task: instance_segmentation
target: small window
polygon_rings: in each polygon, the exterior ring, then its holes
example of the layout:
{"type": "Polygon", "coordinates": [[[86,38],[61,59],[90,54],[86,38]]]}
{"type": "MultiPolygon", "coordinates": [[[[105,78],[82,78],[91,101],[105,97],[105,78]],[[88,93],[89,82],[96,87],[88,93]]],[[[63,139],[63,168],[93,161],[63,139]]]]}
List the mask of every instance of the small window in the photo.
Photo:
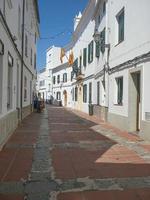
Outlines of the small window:
{"type": "Polygon", "coordinates": [[[98,80],[97,85],[97,105],[100,105],[100,82],[98,80]]]}
{"type": "Polygon", "coordinates": [[[56,77],[54,75],[53,77],[53,82],[54,86],[56,82],[56,77]]]}
{"type": "Polygon", "coordinates": [[[95,55],[98,59],[100,56],[100,42],[98,41],[99,42],[95,42],[95,55]]]}
{"type": "Polygon", "coordinates": [[[28,101],[27,100],[27,77],[25,75],[24,80],[24,102],[28,101]]]}
{"type": "Polygon", "coordinates": [[[93,40],[88,46],[88,63],[90,64],[93,60],[93,40]]]}
{"type": "Polygon", "coordinates": [[[59,92],[56,93],[56,98],[58,101],[61,100],[61,93],[59,92]]]}
{"type": "Polygon", "coordinates": [[[60,81],[60,75],[57,75],[57,82],[59,85],[60,81]]]}
{"type": "Polygon", "coordinates": [[[86,83],[83,87],[83,102],[86,103],[87,101],[87,87],[86,83]]]}
{"type": "Polygon", "coordinates": [[[92,103],[92,83],[90,81],[89,86],[89,103],[92,103]]]}
{"type": "Polygon", "coordinates": [[[36,69],[36,54],[34,54],[34,69],[36,69]]]}
{"type": "Polygon", "coordinates": [[[78,99],[78,89],[79,88],[75,87],[75,101],[79,100],[78,99]]]}
{"type": "Polygon", "coordinates": [[[123,40],[124,42],[124,9],[122,9],[119,13],[116,18],[117,19],[118,27],[118,43],[122,42],[123,40]]]}
{"type": "Polygon", "coordinates": [[[86,67],[87,63],[87,48],[84,48],[83,51],[83,66],[86,67]]]}
{"type": "Polygon", "coordinates": [[[7,87],[7,108],[10,109],[12,108],[13,92],[13,59],[11,55],[10,54],[9,52],[8,55],[8,72],[7,87]]]}
{"type": "Polygon", "coordinates": [[[103,5],[103,15],[107,14],[106,13],[106,2],[104,2],[103,5]]]}
{"type": "Polygon", "coordinates": [[[32,62],[33,52],[31,47],[31,50],[30,61],[31,66],[33,63],[32,62]]]}
{"type": "Polygon", "coordinates": [[[122,105],[123,103],[123,77],[118,77],[117,79],[116,77],[117,91],[117,102],[115,102],[119,105],[122,105]]]}
{"type": "Polygon", "coordinates": [[[74,87],[72,90],[72,101],[74,101],[74,95],[75,91],[74,93],[74,87]]]}
{"type": "Polygon", "coordinates": [[[104,35],[106,34],[105,27],[101,33],[100,38],[101,38],[101,42],[100,47],[101,45],[100,49],[101,47],[101,51],[104,55],[105,49],[105,40],[106,36],[104,35]]]}
{"type": "Polygon", "coordinates": [[[63,81],[64,83],[67,82],[67,73],[64,73],[63,76],[63,81]]]}

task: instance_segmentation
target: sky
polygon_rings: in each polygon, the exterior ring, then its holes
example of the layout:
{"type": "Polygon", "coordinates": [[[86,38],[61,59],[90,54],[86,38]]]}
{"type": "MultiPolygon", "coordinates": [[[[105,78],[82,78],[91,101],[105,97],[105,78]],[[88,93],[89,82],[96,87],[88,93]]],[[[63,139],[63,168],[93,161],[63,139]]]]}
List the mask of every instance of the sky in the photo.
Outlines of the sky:
{"type": "Polygon", "coordinates": [[[40,23],[40,38],[42,38],[38,40],[37,53],[37,66],[38,70],[43,68],[46,64],[46,49],[53,45],[62,47],[67,44],[70,40],[71,36],[71,32],[73,31],[73,22],[74,18],[79,12],[79,11],[83,12],[88,3],[88,0],[39,0],[40,23]]]}

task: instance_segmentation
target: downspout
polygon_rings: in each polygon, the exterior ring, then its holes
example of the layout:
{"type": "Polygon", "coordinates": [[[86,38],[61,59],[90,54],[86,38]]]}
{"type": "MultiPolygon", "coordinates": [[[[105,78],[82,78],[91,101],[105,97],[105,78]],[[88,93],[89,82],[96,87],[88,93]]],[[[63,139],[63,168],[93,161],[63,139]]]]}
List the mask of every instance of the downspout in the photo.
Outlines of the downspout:
{"type": "Polygon", "coordinates": [[[22,46],[21,57],[21,81],[20,96],[20,110],[21,108],[20,112],[21,116],[21,122],[23,118],[23,72],[24,58],[24,27],[25,23],[24,25],[25,21],[25,0],[23,0],[22,15],[22,44],[21,48],[22,46]]]}

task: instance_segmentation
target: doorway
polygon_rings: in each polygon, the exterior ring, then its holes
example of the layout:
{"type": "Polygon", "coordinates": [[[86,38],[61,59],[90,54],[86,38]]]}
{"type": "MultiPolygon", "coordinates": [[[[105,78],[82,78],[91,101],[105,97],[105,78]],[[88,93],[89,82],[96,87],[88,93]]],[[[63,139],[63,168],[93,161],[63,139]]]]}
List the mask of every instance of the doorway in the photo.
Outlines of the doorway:
{"type": "Polygon", "coordinates": [[[129,109],[130,113],[129,120],[130,118],[130,123],[131,131],[136,131],[136,132],[140,131],[141,112],[141,73],[140,71],[136,71],[138,72],[131,73],[131,81],[129,89],[130,95],[129,93],[130,98],[129,105],[130,105],[129,109]]]}
{"type": "Polygon", "coordinates": [[[64,95],[64,106],[67,107],[67,91],[65,89],[63,93],[64,95]]]}

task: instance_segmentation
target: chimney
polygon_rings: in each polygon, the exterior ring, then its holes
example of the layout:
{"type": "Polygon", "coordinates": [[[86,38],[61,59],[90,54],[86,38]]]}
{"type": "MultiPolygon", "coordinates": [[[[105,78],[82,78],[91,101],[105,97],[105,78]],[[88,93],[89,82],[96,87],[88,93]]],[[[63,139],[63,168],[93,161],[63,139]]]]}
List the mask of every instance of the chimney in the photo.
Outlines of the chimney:
{"type": "Polygon", "coordinates": [[[74,21],[74,31],[75,31],[79,23],[82,16],[81,12],[79,12],[79,14],[75,16],[74,21]]]}

